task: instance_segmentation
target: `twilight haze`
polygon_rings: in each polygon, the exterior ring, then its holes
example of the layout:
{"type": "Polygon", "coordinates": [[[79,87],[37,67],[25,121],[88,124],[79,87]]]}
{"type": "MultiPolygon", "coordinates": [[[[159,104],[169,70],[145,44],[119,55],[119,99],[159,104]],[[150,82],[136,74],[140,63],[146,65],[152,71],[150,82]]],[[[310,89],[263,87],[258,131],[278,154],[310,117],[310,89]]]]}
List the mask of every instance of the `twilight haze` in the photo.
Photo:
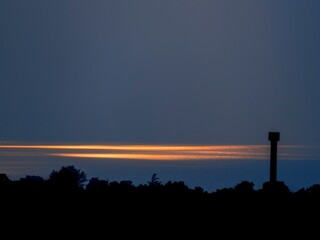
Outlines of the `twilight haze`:
{"type": "Polygon", "coordinates": [[[54,0],[1,0],[0,8],[0,172],[6,172],[9,177],[16,178],[31,174],[47,177],[53,169],[57,169],[63,165],[73,164],[86,172],[89,176],[121,180],[127,177],[137,183],[145,183],[155,171],[162,180],[182,180],[191,186],[199,185],[209,190],[231,186],[241,180],[249,180],[260,184],[268,179],[269,158],[268,131],[276,131],[281,133],[279,153],[279,160],[279,179],[285,181],[291,189],[309,186],[314,183],[319,183],[320,155],[320,38],[320,0],[280,0],[203,0],[199,1],[183,0],[109,0],[54,0]]]}
{"type": "Polygon", "coordinates": [[[320,0],[301,1],[297,0],[192,1],[186,0],[164,1],[142,0],[132,1],[112,1],[58,0],[54,1],[32,0],[1,0],[0,5],[0,141],[67,142],[164,143],[193,144],[267,144],[267,131],[281,131],[281,143],[292,144],[311,144],[320,143],[320,44],[320,0]]]}

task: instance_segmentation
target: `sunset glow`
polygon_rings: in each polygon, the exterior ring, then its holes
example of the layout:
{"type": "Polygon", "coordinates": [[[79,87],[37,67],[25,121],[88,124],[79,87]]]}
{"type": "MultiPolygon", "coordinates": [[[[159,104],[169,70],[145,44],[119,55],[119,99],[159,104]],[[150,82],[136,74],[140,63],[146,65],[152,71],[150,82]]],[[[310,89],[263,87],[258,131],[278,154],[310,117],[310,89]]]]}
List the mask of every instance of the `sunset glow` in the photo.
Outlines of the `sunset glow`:
{"type": "MultiPolygon", "coordinates": [[[[269,156],[269,145],[140,145],[136,144],[134,145],[126,144],[122,145],[112,144],[105,144],[89,145],[85,144],[83,145],[0,145],[1,154],[0,156],[21,156],[25,155],[42,156],[50,156],[70,158],[81,158],[114,159],[123,159],[146,160],[163,160],[167,161],[172,160],[220,160],[227,159],[231,160],[260,159],[267,159],[269,156]]],[[[279,156],[282,156],[288,159],[297,157],[299,156],[288,152],[280,152],[279,156]]],[[[287,149],[293,148],[298,146],[287,145],[280,147],[287,149]]]]}
{"type": "Polygon", "coordinates": [[[0,145],[0,149],[53,149],[84,150],[136,150],[153,151],[157,150],[166,151],[178,150],[177,151],[185,150],[189,151],[193,150],[202,151],[229,150],[237,150],[237,149],[241,150],[251,148],[259,149],[260,148],[265,148],[269,146],[265,145],[218,145],[214,146],[208,145],[0,145]]]}

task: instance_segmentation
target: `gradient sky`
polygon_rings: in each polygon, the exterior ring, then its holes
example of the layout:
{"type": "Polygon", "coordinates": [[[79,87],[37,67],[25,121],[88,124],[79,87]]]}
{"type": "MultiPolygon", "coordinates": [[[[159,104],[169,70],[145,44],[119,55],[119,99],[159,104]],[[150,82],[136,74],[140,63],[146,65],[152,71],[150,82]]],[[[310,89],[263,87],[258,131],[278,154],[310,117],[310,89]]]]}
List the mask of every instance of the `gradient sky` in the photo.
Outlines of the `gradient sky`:
{"type": "Polygon", "coordinates": [[[198,1],[184,0],[107,0],[70,0],[0,0],[0,141],[156,143],[207,144],[268,144],[267,131],[281,131],[280,143],[291,144],[320,144],[320,1],[316,0],[202,0],[198,1]]]}

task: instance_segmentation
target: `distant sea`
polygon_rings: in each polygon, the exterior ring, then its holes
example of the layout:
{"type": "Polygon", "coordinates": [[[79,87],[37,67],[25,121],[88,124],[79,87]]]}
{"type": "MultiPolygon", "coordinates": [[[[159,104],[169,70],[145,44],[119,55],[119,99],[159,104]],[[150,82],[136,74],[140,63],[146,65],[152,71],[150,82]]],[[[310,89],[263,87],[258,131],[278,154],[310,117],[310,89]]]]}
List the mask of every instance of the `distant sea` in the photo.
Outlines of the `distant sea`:
{"type": "MultiPolygon", "coordinates": [[[[146,184],[151,180],[152,174],[156,174],[160,182],[164,184],[169,181],[183,181],[189,188],[200,187],[209,192],[224,188],[231,188],[242,181],[249,181],[254,183],[254,189],[262,188],[263,183],[269,180],[269,154],[270,149],[269,145],[175,145],[109,144],[28,144],[1,142],[0,147],[0,173],[5,173],[12,181],[28,176],[40,176],[47,179],[52,171],[57,171],[63,166],[73,165],[78,169],[85,172],[88,180],[94,177],[105,180],[112,181],[130,180],[135,185],[146,184]]],[[[292,192],[303,188],[307,188],[314,184],[320,184],[320,146],[278,145],[277,179],[284,182],[292,192]]]]}

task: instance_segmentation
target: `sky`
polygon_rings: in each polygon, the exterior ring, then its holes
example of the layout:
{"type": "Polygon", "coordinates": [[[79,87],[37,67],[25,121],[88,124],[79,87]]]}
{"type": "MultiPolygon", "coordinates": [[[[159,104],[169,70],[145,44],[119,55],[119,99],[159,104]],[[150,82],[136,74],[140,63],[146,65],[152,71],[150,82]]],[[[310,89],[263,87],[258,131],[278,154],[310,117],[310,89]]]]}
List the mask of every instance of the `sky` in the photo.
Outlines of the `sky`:
{"type": "Polygon", "coordinates": [[[198,1],[184,0],[107,0],[54,0],[0,0],[0,141],[36,142],[131,143],[198,144],[268,144],[268,131],[277,131],[281,133],[280,142],[287,144],[320,144],[320,138],[320,29],[320,0],[202,0],[198,1]]]}

